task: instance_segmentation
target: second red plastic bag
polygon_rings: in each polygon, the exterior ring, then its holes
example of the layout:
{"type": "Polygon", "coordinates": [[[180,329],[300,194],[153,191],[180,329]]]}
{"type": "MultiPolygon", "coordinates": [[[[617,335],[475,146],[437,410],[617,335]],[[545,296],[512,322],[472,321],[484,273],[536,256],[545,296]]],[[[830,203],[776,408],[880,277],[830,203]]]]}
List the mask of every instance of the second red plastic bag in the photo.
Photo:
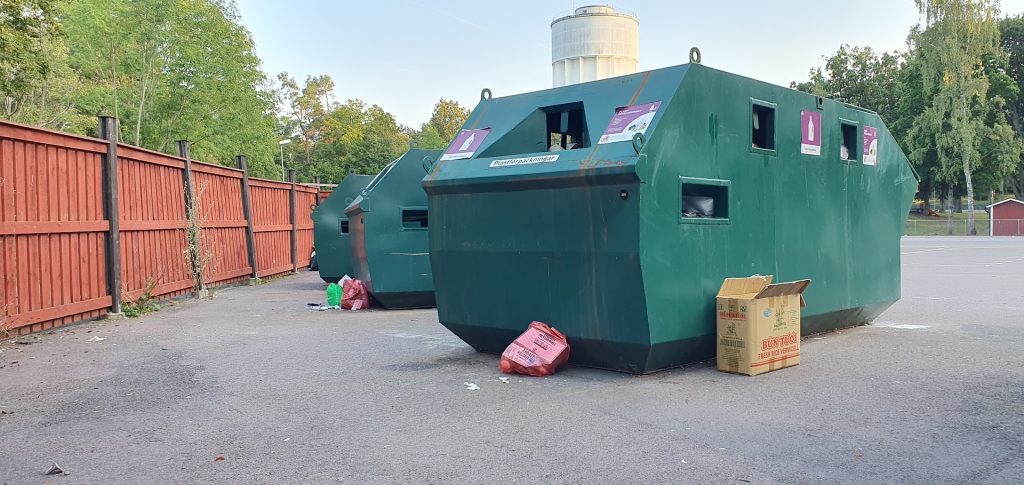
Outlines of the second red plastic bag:
{"type": "Polygon", "coordinates": [[[370,307],[369,296],[364,284],[360,281],[355,279],[348,279],[343,282],[343,291],[341,305],[342,308],[348,310],[355,310],[366,309],[370,307]]]}

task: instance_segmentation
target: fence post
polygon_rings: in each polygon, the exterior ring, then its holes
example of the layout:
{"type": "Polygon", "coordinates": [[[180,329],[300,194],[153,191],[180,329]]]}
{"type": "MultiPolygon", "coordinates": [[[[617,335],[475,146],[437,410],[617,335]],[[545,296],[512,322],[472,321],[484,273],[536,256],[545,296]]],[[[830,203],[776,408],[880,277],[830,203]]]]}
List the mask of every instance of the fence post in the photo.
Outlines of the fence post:
{"type": "Polygon", "coordinates": [[[256,248],[254,233],[254,225],[251,202],[248,170],[247,167],[247,160],[245,156],[239,154],[236,158],[237,167],[243,171],[241,182],[241,194],[243,213],[246,220],[246,243],[248,259],[251,269],[250,285],[254,285],[259,283],[259,277],[257,265],[256,248]]]}
{"type": "Polygon", "coordinates": [[[209,294],[203,281],[200,242],[200,225],[199,216],[196,212],[195,197],[190,150],[190,142],[186,140],[177,140],[177,148],[178,156],[184,159],[184,167],[182,172],[184,200],[186,220],[186,229],[189,263],[195,286],[195,297],[200,298],[206,298],[209,294]]]}
{"type": "Polygon", "coordinates": [[[320,177],[315,175],[314,179],[314,183],[316,190],[315,206],[319,206],[320,204],[320,177]]]}
{"type": "Polygon", "coordinates": [[[109,224],[108,234],[106,240],[106,254],[107,284],[111,299],[111,306],[106,318],[111,319],[118,319],[125,318],[122,309],[121,264],[119,219],[118,172],[118,121],[115,117],[99,116],[99,131],[100,137],[108,142],[107,152],[103,165],[103,192],[104,214],[109,224]]]}
{"type": "Polygon", "coordinates": [[[290,238],[292,268],[292,275],[297,273],[297,236],[296,197],[296,189],[294,169],[289,169],[287,173],[290,185],[289,200],[289,214],[291,227],[290,238]]]}

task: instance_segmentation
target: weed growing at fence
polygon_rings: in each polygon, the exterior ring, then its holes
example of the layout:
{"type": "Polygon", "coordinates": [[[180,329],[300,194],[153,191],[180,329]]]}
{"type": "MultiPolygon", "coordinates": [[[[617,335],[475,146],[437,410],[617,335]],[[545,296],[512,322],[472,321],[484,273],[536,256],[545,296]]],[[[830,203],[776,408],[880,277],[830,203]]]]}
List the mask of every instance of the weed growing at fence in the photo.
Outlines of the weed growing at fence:
{"type": "Polygon", "coordinates": [[[158,311],[160,307],[157,302],[152,293],[156,286],[156,282],[152,279],[147,279],[145,288],[139,298],[134,301],[123,303],[122,310],[126,317],[135,318],[148,313],[152,313],[158,311]]]}
{"type": "Polygon", "coordinates": [[[0,307],[0,340],[3,340],[12,337],[11,331],[13,326],[8,323],[8,311],[7,313],[8,305],[3,305],[5,306],[0,307]]]}
{"type": "Polygon", "coordinates": [[[197,189],[190,208],[187,209],[186,246],[185,257],[189,272],[194,284],[193,289],[197,298],[209,293],[204,278],[204,269],[213,259],[212,251],[206,250],[202,247],[202,229],[204,221],[200,203],[208,185],[204,182],[197,189]]]}

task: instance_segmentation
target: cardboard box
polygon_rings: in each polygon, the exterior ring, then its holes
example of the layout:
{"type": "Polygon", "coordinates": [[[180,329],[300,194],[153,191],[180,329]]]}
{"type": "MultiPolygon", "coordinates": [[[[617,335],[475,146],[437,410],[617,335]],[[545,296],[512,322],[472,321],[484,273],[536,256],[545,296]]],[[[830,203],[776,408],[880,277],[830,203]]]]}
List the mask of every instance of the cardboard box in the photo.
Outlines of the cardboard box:
{"type": "Polygon", "coordinates": [[[772,276],[752,276],[747,278],[729,278],[725,280],[716,298],[717,318],[717,366],[720,371],[745,374],[753,376],[774,370],[800,364],[801,308],[805,305],[802,294],[811,280],[803,280],[786,283],[771,284],[772,276]]]}

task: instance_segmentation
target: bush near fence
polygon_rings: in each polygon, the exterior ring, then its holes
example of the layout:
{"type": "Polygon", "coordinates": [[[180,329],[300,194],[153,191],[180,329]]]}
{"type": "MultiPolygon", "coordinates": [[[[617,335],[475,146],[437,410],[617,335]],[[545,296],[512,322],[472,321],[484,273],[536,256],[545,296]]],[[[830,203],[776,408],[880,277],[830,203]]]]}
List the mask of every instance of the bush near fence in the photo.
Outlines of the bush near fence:
{"type": "Polygon", "coordinates": [[[191,273],[187,253],[186,180],[191,180],[200,226],[200,245],[204,260],[202,274],[207,287],[288,273],[307,265],[312,246],[311,210],[318,201],[318,189],[290,183],[249,178],[243,170],[196,162],[102,139],[84,137],[0,121],[0,272],[3,276],[0,294],[0,336],[25,334],[100,316],[141,295],[150,286],[152,296],[172,297],[190,292],[197,285],[191,273]],[[252,218],[247,218],[242,192],[247,181],[252,218]],[[251,226],[253,247],[247,242],[251,226]],[[257,264],[249,264],[251,251],[257,264]],[[108,248],[116,240],[115,252],[108,248]],[[116,177],[106,177],[115,169],[116,177]],[[119,266],[120,272],[107,271],[119,266]]]}

